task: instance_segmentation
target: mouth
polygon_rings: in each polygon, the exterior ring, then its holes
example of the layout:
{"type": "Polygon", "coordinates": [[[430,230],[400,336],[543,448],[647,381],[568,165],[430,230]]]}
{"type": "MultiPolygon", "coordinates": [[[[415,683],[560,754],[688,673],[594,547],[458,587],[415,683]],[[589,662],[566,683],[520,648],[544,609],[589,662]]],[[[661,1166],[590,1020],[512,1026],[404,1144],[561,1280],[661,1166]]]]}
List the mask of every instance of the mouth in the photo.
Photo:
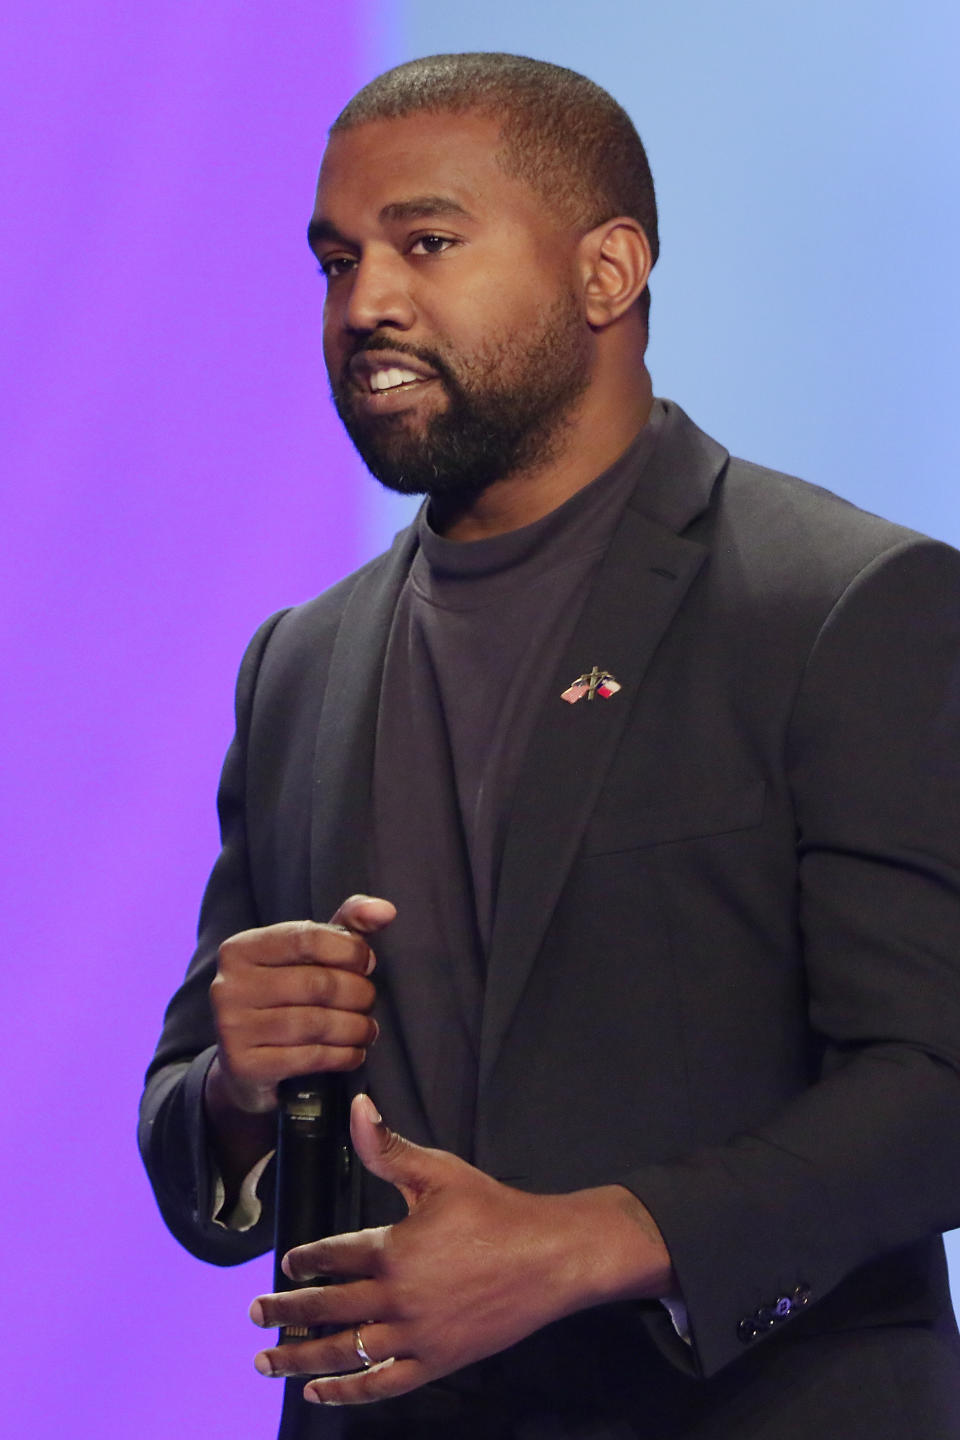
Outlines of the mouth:
{"type": "Polygon", "coordinates": [[[383,393],[423,383],[425,378],[409,370],[398,367],[391,367],[386,369],[377,369],[370,371],[366,378],[368,388],[371,393],[383,393]]]}
{"type": "Polygon", "coordinates": [[[438,379],[435,371],[422,361],[395,352],[371,351],[367,350],[354,355],[348,364],[348,372],[353,383],[362,393],[370,397],[385,397],[403,394],[438,379]]]}

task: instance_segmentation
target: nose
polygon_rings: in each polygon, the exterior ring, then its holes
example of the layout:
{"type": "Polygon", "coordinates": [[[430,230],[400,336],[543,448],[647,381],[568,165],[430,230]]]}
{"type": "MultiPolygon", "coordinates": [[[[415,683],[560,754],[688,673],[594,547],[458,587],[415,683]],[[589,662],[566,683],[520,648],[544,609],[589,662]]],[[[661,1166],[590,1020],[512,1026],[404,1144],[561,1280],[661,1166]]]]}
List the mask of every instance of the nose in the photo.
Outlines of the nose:
{"type": "Polygon", "coordinates": [[[356,333],[372,332],[383,327],[405,330],[412,326],[414,319],[414,307],[409,291],[408,278],[402,257],[391,250],[366,252],[358,261],[350,279],[349,291],[343,318],[347,329],[356,333]]]}

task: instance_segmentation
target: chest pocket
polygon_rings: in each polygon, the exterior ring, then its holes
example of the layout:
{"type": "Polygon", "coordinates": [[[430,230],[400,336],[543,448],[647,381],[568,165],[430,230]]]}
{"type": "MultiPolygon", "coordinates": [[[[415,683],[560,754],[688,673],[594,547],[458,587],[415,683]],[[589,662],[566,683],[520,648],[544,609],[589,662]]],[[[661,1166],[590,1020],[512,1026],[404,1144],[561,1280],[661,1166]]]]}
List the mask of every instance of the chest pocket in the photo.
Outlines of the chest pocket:
{"type": "Polygon", "coordinates": [[[726,834],[756,827],[762,822],[766,787],[763,780],[756,779],[719,791],[685,796],[655,804],[642,804],[625,795],[617,796],[605,791],[584,833],[581,855],[601,855],[726,834]]]}

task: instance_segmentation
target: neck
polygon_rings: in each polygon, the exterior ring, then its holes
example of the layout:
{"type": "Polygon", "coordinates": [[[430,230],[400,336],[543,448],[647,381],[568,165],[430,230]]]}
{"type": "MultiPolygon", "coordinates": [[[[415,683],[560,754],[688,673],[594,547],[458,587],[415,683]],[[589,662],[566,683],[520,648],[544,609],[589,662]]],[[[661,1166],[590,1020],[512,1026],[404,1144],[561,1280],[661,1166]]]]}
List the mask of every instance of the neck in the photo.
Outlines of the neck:
{"type": "Polygon", "coordinates": [[[601,474],[625,451],[649,417],[653,400],[650,375],[644,366],[638,376],[635,372],[627,385],[588,389],[560,436],[558,445],[542,462],[498,480],[460,509],[449,502],[433,503],[434,522],[447,539],[464,542],[488,538],[530,525],[555,509],[601,474]]]}

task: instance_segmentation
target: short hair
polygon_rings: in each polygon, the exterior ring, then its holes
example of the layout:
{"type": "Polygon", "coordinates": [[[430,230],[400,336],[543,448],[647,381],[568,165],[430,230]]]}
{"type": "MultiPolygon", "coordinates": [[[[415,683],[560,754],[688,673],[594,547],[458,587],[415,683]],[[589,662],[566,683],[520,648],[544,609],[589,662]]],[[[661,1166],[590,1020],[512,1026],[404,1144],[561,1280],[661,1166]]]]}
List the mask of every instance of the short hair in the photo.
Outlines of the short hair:
{"type": "Polygon", "coordinates": [[[575,71],[543,61],[506,53],[479,52],[435,55],[406,62],[374,78],[351,99],[331,126],[330,134],[368,122],[406,117],[418,113],[478,113],[499,120],[502,147],[497,159],[506,173],[528,184],[566,224],[588,230],[618,215],[630,216],[643,227],[655,262],[659,252],[657,210],[653,181],[644,147],[628,114],[602,87],[575,71]]]}

